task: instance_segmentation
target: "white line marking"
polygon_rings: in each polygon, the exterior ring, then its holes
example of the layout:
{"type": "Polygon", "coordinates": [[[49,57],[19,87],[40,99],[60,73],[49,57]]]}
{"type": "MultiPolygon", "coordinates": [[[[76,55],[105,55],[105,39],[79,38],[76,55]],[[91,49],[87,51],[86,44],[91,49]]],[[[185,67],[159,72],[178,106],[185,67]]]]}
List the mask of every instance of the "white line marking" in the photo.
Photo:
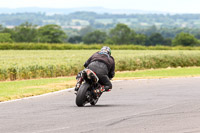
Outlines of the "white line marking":
{"type": "Polygon", "coordinates": [[[110,82],[116,82],[125,81],[123,80],[115,80],[113,81],[110,82]]]}
{"type": "Polygon", "coordinates": [[[68,129],[70,127],[62,127],[64,128],[59,128],[46,130],[33,132],[33,133],[37,133],[50,132],[59,130],[68,129]]]}

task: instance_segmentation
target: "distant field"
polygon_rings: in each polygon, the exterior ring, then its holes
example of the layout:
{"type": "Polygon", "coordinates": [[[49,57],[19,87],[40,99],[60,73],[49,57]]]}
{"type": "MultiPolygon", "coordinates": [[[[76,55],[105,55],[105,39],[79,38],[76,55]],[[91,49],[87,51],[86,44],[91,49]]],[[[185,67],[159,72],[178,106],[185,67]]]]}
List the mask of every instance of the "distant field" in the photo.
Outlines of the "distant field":
{"type": "MultiPolygon", "coordinates": [[[[26,79],[54,77],[65,76],[69,76],[77,74],[81,70],[83,69],[83,65],[86,60],[97,50],[5,50],[7,51],[0,50],[0,63],[1,61],[0,70],[0,80],[3,81],[7,80],[26,79]]],[[[200,51],[194,50],[195,51],[189,50],[175,51],[165,50],[112,50],[112,54],[115,58],[116,64],[116,71],[138,70],[149,69],[154,68],[154,69],[158,68],[177,67],[200,66],[200,51]]]]}

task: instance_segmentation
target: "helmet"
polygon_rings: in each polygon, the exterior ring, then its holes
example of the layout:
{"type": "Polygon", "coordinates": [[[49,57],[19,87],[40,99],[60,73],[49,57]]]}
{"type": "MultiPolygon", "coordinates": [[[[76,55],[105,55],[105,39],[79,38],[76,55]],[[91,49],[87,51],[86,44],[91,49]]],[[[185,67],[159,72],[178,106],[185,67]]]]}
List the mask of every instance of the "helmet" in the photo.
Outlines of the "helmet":
{"type": "Polygon", "coordinates": [[[101,49],[101,53],[105,53],[111,55],[111,49],[107,46],[103,46],[101,49]]]}

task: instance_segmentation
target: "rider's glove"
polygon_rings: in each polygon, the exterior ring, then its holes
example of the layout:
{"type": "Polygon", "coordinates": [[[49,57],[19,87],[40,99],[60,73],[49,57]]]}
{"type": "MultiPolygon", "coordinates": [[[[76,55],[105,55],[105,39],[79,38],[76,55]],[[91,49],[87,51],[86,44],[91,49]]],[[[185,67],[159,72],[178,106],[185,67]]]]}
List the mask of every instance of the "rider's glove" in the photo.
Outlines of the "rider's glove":
{"type": "Polygon", "coordinates": [[[77,81],[80,77],[81,79],[81,72],[79,72],[76,77],[77,81]]]}

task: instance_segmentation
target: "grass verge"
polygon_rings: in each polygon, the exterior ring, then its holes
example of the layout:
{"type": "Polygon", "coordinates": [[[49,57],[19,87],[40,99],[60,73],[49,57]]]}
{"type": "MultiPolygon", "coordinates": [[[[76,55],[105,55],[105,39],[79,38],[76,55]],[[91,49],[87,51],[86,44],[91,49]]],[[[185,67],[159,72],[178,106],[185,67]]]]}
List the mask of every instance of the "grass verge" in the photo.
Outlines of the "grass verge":
{"type": "Polygon", "coordinates": [[[10,81],[0,82],[0,102],[5,101],[22,98],[25,97],[33,96],[56,91],[68,88],[73,87],[75,83],[75,78],[73,75],[72,77],[68,77],[62,78],[64,77],[59,78],[41,79],[28,80],[16,81],[10,81]]]}
{"type": "Polygon", "coordinates": [[[191,67],[187,68],[175,68],[159,69],[143,70],[135,71],[119,72],[116,73],[116,78],[114,79],[129,79],[146,78],[161,78],[178,77],[185,77],[200,76],[200,67],[191,67]]]}
{"type": "MultiPolygon", "coordinates": [[[[38,95],[46,93],[60,90],[72,87],[74,86],[76,82],[74,76],[70,77],[64,77],[58,78],[42,79],[28,80],[16,81],[12,81],[0,82],[0,102],[5,101],[31,96],[38,95]]],[[[133,71],[121,72],[117,72],[115,77],[114,80],[124,79],[128,79],[149,78],[160,78],[179,77],[183,77],[200,76],[200,67],[192,67],[190,68],[177,68],[163,69],[147,70],[133,71]]]]}

